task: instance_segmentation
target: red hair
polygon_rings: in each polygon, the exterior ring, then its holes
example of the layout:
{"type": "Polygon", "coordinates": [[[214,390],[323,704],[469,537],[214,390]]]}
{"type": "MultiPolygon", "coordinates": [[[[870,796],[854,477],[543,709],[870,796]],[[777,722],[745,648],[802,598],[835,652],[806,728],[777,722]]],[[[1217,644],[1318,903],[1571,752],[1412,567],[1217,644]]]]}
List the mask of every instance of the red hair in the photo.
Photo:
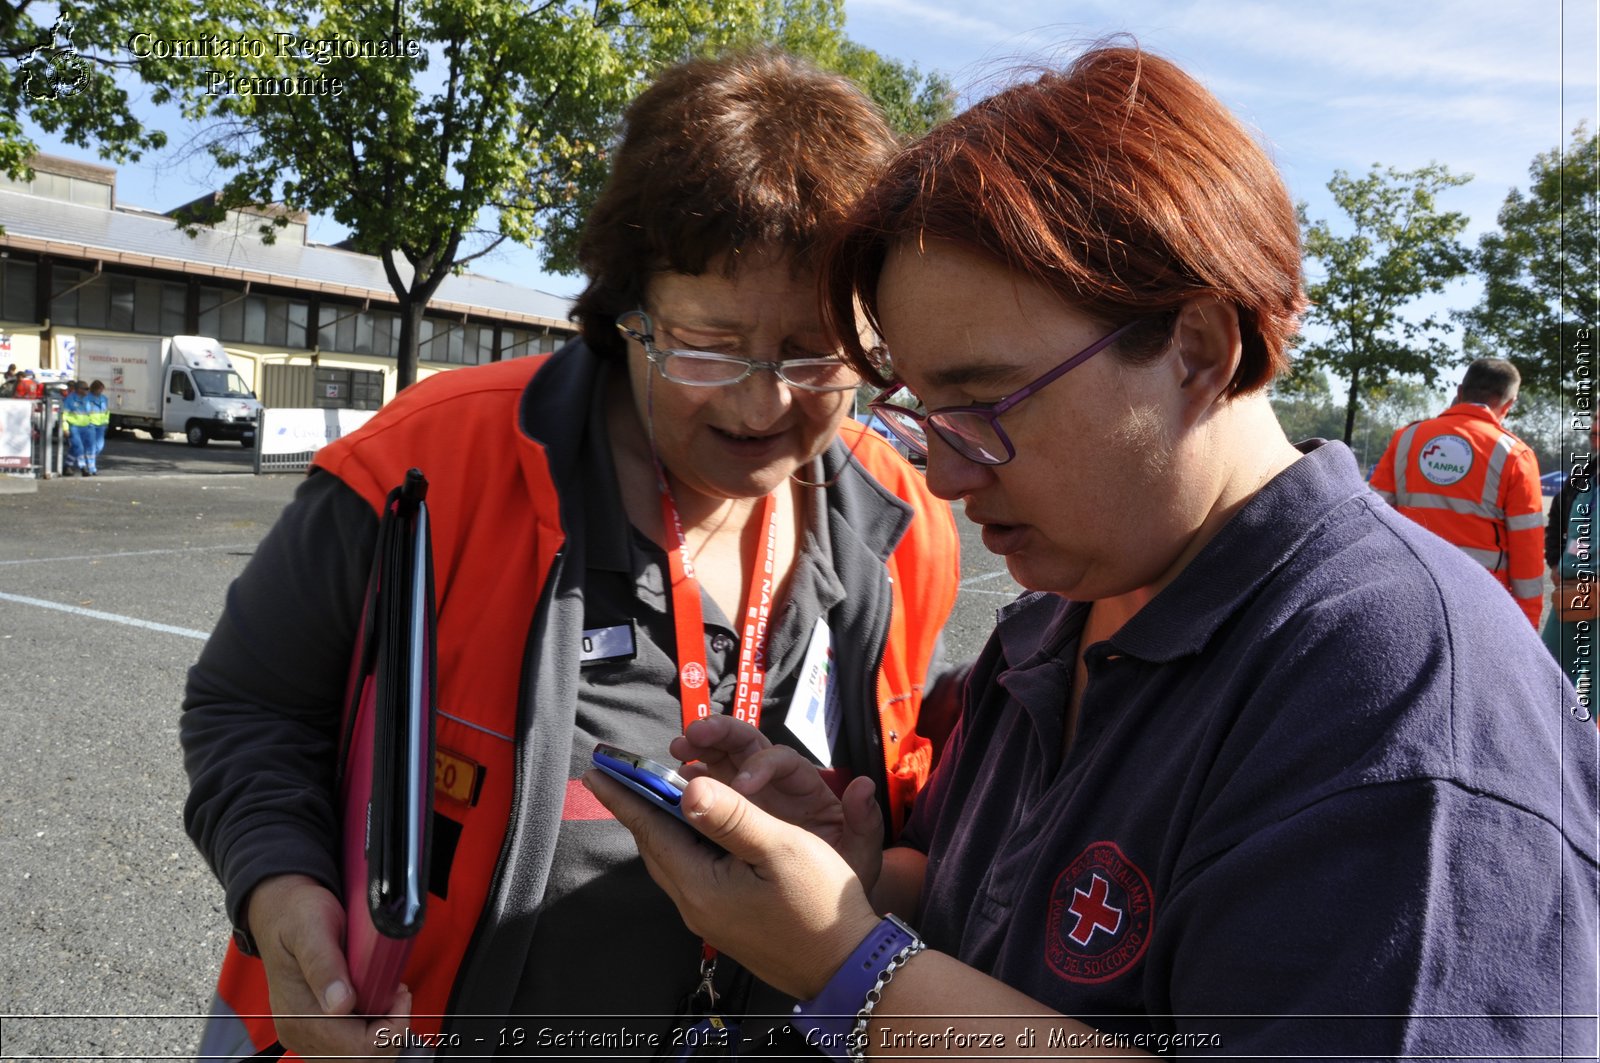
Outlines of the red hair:
{"type": "Polygon", "coordinates": [[[876,289],[887,252],[900,239],[948,241],[985,255],[1059,293],[1067,302],[1110,325],[1148,318],[1117,345],[1125,359],[1164,348],[1177,309],[1194,297],[1213,296],[1237,308],[1244,352],[1229,393],[1242,394],[1262,387],[1287,366],[1287,347],[1304,304],[1297,214],[1279,174],[1243,126],[1205,89],[1171,62],[1130,47],[1098,47],[1083,54],[1064,73],[1051,73],[982,101],[901,152],[854,211],[825,259],[827,317],[855,362],[881,381],[853,326],[858,298],[876,328],[876,289]]]}

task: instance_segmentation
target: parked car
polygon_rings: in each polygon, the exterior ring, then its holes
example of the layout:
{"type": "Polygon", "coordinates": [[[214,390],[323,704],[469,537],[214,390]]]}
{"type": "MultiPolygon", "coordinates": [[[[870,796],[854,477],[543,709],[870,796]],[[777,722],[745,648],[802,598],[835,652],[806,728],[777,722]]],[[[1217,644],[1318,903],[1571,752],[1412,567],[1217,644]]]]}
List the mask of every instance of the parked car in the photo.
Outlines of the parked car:
{"type": "Polygon", "coordinates": [[[1540,477],[1542,494],[1546,496],[1557,496],[1565,484],[1569,474],[1564,470],[1556,470],[1545,474],[1540,477]]]}

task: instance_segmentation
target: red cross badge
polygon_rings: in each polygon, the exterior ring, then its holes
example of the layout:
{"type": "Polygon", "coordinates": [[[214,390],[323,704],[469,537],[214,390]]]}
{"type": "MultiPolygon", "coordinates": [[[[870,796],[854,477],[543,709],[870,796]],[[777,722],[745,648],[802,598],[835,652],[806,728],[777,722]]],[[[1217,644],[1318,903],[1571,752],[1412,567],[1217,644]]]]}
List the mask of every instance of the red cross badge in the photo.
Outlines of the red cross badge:
{"type": "Polygon", "coordinates": [[[1067,981],[1089,984],[1111,981],[1132,968],[1147,950],[1153,927],[1153,897],[1147,876],[1111,841],[1094,842],[1055,878],[1048,907],[1045,959],[1051,970],[1067,981]]]}

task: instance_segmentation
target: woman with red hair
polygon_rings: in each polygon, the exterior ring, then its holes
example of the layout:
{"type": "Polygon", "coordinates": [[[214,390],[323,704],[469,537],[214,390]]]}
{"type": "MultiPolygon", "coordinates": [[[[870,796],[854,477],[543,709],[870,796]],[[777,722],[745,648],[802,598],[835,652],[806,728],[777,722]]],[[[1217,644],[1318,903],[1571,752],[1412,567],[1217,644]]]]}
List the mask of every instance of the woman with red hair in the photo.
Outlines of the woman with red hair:
{"type": "Polygon", "coordinates": [[[1304,306],[1295,208],[1267,156],[1217,100],[1173,64],[1133,48],[1099,47],[1057,73],[983,101],[899,155],[863,202],[827,261],[831,316],[858,364],[884,388],[872,407],[927,463],[929,488],[957,500],[1029,593],[1007,608],[968,682],[961,723],[895,848],[882,852],[866,783],[833,800],[810,767],[728,720],[696,724],[671,749],[704,763],[683,797],[690,823],[728,852],[719,855],[603,778],[587,781],[633,830],[653,874],[707,939],[802,1000],[793,1021],[813,1045],[836,1055],[1196,1054],[1248,1057],[1593,1056],[1596,934],[1596,736],[1585,711],[1511,600],[1478,565],[1380,502],[1340,443],[1288,441],[1266,399],[1304,306]],[[849,325],[862,305],[886,346],[865,351],[849,325]]]}

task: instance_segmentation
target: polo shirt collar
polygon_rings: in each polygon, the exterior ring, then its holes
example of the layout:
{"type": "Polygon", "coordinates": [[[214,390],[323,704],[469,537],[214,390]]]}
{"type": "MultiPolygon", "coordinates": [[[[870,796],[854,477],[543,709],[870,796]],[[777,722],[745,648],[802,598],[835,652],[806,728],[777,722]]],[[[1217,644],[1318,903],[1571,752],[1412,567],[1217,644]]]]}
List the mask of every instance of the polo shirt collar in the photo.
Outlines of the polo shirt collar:
{"type": "Polygon", "coordinates": [[[1053,657],[1080,632],[1090,603],[1070,600],[1049,592],[1029,591],[996,610],[995,636],[999,641],[1007,665],[1013,669],[1019,668],[1037,656],[1053,657]]]}
{"type": "Polygon", "coordinates": [[[622,503],[605,416],[606,395],[609,383],[602,373],[594,388],[583,433],[583,442],[577,462],[577,483],[588,485],[583,494],[586,509],[587,551],[586,559],[589,567],[616,572],[631,572],[633,568],[630,545],[632,527],[622,503]]]}
{"type": "MultiPolygon", "coordinates": [[[[832,484],[828,491],[831,502],[832,531],[836,542],[845,539],[856,541],[880,561],[886,560],[909,528],[913,514],[912,507],[865,470],[842,439],[836,438],[821,456],[821,479],[815,482],[832,484]]],[[[801,473],[811,479],[812,469],[801,473]]]]}
{"type": "Polygon", "coordinates": [[[1341,443],[1313,439],[1296,445],[1304,456],[1271,480],[1230,519],[1173,581],[1110,638],[1113,651],[1163,664],[1200,651],[1218,630],[1288,560],[1339,505],[1370,493],[1350,450],[1341,443]]]}
{"type": "Polygon", "coordinates": [[[581,339],[574,339],[552,354],[547,363],[533,377],[523,393],[519,411],[519,428],[544,448],[552,479],[559,492],[572,486],[577,464],[585,442],[584,432],[572,430],[574,410],[589,410],[599,381],[607,369],[605,362],[593,353],[581,339]]]}
{"type": "Polygon", "coordinates": [[[623,511],[604,416],[608,362],[594,354],[581,339],[573,339],[551,355],[548,363],[532,378],[520,401],[519,428],[544,448],[552,479],[562,500],[563,518],[568,527],[584,527],[585,566],[624,572],[631,570],[628,540],[630,526],[623,511]],[[583,411],[581,424],[574,426],[574,411],[583,411]],[[581,523],[573,520],[581,512],[581,523]]]}

